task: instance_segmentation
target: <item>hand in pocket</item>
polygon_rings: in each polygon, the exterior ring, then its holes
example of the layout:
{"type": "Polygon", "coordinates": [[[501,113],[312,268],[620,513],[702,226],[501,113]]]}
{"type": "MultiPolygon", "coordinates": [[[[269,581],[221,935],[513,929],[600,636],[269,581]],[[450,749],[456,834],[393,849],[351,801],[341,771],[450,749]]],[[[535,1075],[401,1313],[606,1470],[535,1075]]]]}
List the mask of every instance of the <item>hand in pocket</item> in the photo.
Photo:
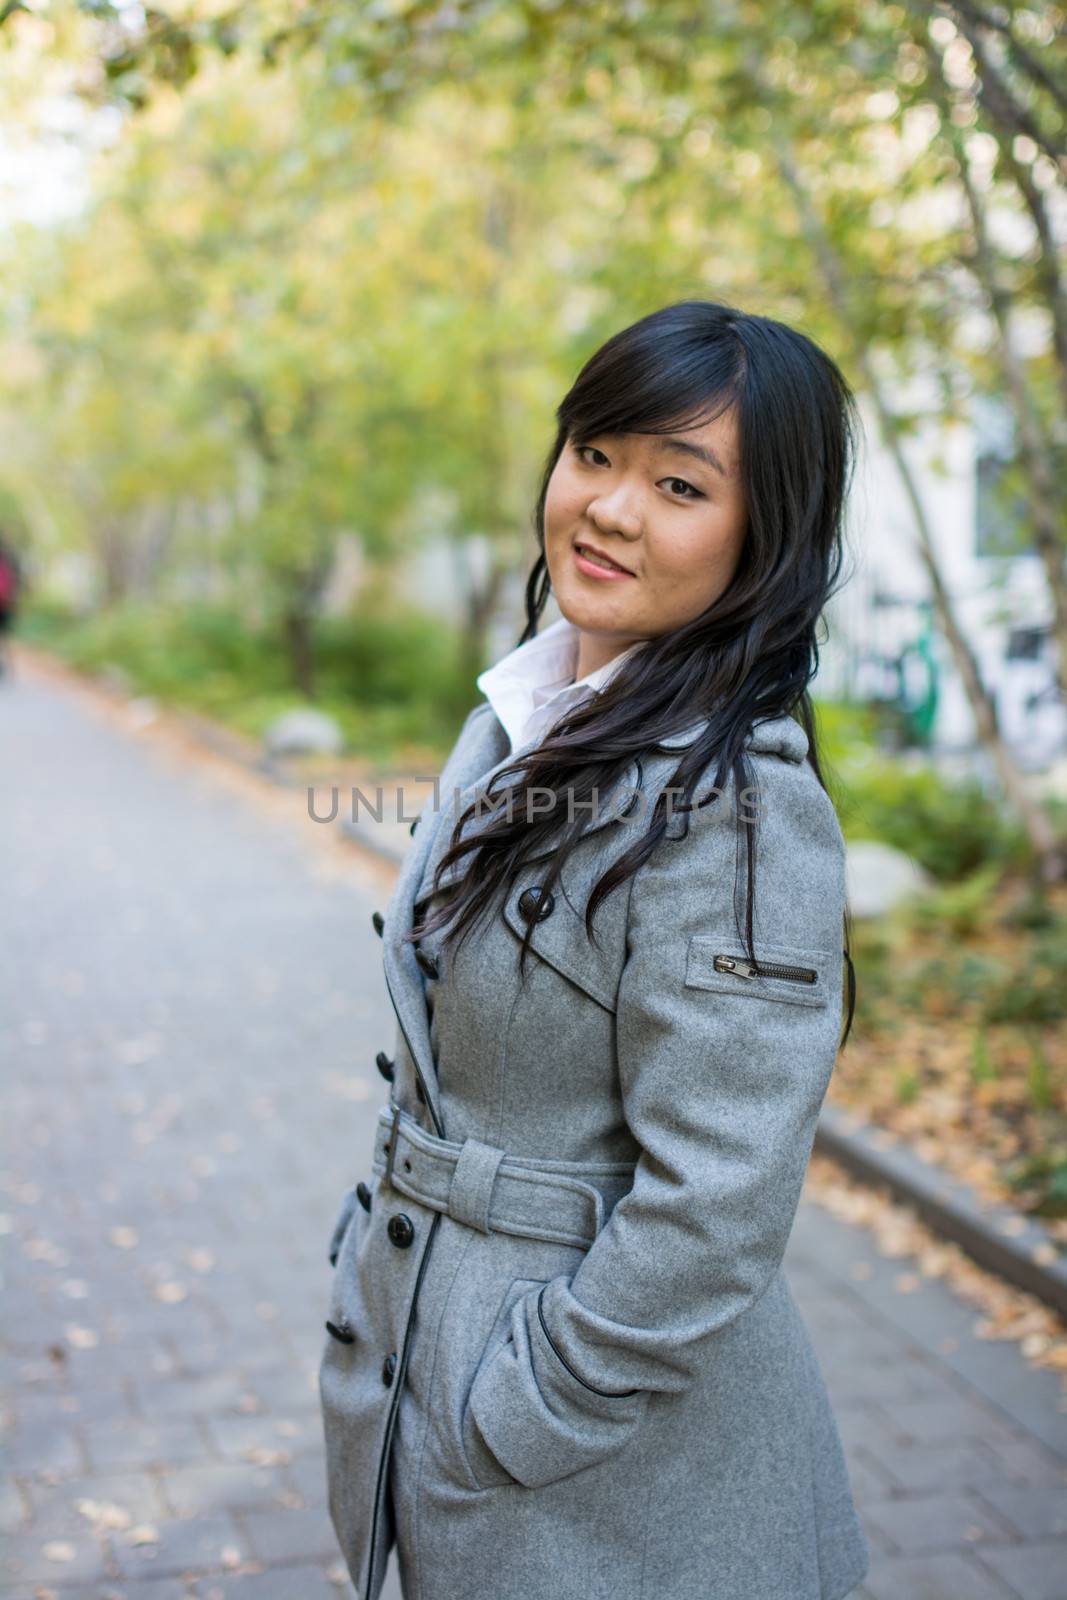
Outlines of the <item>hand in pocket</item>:
{"type": "MultiPolygon", "coordinates": [[[[464,1408],[461,1432],[462,1449],[473,1485],[479,1490],[514,1484],[518,1482],[501,1464],[491,1452],[471,1412],[469,1399],[464,1408]]],[[[540,1292],[544,1281],[521,1278],[512,1281],[505,1292],[473,1377],[471,1391],[488,1362],[511,1337],[511,1319],[515,1304],[531,1291],[540,1292]]]]}

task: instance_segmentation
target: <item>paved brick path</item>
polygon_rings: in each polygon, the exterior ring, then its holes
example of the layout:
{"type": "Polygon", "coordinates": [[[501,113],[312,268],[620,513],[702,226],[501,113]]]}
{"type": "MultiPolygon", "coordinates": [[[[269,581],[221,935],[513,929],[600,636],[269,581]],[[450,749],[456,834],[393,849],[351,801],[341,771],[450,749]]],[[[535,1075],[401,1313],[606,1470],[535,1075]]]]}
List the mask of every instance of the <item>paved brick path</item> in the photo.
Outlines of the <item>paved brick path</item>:
{"type": "MultiPolygon", "coordinates": [[[[7,1112],[0,1211],[4,1217],[5,1407],[11,1418],[0,1503],[12,1600],[40,1596],[180,1600],[309,1600],[345,1594],[326,1514],[315,1378],[328,1278],[325,1239],[340,1190],[366,1167],[374,1111],[382,1096],[372,1057],[393,1035],[370,910],[384,903],[381,887],[317,871],[297,799],[281,821],[198,763],[178,762],[162,741],[126,733],[61,687],[25,673],[0,688],[0,836],[6,921],[0,988],[0,1044],[7,1112]]],[[[1028,1370],[1014,1347],[974,1339],[973,1315],[936,1282],[902,1297],[891,1286],[903,1263],[881,1261],[866,1234],[803,1204],[786,1263],[827,1370],[875,1560],[862,1600],[1067,1600],[1067,1423],[1052,1376],[1028,1370]]]]}

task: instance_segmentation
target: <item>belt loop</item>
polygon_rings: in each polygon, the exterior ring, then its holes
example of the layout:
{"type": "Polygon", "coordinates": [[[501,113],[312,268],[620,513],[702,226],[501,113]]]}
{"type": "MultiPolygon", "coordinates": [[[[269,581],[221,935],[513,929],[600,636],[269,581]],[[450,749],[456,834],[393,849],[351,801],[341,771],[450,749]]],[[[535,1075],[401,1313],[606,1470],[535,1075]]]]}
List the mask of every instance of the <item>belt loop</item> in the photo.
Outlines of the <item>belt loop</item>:
{"type": "Polygon", "coordinates": [[[483,1143],[469,1136],[462,1145],[451,1180],[448,1197],[448,1211],[453,1218],[485,1234],[490,1233],[489,1218],[491,1196],[498,1169],[505,1155],[503,1150],[483,1143]]]}
{"type": "Polygon", "coordinates": [[[385,1183],[392,1185],[392,1175],[396,1152],[398,1131],[402,1110],[400,1106],[396,1104],[393,1113],[384,1178],[385,1183]]]}

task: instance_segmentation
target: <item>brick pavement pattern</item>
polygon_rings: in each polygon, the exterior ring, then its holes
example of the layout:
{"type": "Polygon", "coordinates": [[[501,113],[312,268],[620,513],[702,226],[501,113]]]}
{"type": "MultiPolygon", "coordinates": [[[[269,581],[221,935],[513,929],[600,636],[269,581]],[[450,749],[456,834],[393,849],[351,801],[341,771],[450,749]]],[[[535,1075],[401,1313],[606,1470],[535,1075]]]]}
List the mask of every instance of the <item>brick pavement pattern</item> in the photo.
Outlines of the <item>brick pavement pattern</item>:
{"type": "MultiPolygon", "coordinates": [[[[314,871],[300,828],[312,827],[298,795],[283,823],[153,737],[130,734],[55,683],[26,672],[0,683],[0,845],[6,913],[0,1003],[6,1130],[0,1200],[4,1269],[4,1451],[0,1506],[8,1600],[303,1600],[350,1595],[328,1523],[316,1377],[329,1284],[326,1238],[342,1188],[367,1170],[375,1112],[385,1091],[372,1062],[394,1033],[371,916],[382,895],[314,871]]],[[[1015,1348],[974,1338],[975,1315],[936,1282],[903,1297],[892,1284],[904,1264],[879,1260],[869,1236],[803,1201],[786,1264],[825,1368],[872,1552],[872,1572],[854,1600],[1067,1600],[1067,1424],[1056,1380],[1025,1365],[1015,1348]]],[[[382,1600],[400,1600],[394,1569],[382,1600]]]]}

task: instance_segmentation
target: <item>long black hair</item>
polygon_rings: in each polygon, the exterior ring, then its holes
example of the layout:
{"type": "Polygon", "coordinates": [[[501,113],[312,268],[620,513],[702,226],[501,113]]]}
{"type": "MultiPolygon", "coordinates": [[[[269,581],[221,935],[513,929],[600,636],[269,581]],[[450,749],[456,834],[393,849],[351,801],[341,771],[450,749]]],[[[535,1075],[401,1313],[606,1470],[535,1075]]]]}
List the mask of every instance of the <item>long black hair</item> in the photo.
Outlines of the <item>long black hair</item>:
{"type": "MultiPolygon", "coordinates": [[[[854,397],[836,364],[810,338],[783,323],[706,300],[687,300],[658,310],[612,336],[587,361],[557,410],[558,433],[545,463],[534,519],[539,553],[526,584],[526,626],[518,644],[534,636],[551,587],[545,552],[545,506],[550,478],[565,446],[622,433],[660,434],[695,427],[735,407],[747,525],[738,565],[730,584],[701,614],[669,633],[643,641],[600,691],[562,716],[535,748],[495,773],[491,785],[458,817],[429,894],[416,906],[416,926],[404,937],[412,941],[449,924],[448,939],[460,940],[514,883],[526,860],[551,852],[542,891],[555,884],[579,836],[588,804],[659,740],[708,719],[697,741],[684,746],[669,786],[684,799],[668,809],[660,792],[647,831],[596,881],[585,911],[586,933],[595,942],[592,919],[599,904],[646,861],[666,832],[669,811],[687,811],[697,780],[715,763],[713,798],[731,777],[740,795],[752,779],[742,746],[754,721],[793,714],[808,736],[810,764],[825,789],[808,686],[818,668],[817,624],[842,568],[844,511],[861,430],[854,397]],[[571,797],[573,824],[560,829],[558,805],[527,807],[527,790],[571,797]],[[471,859],[436,909],[424,917],[445,873],[468,854],[471,859]],[[480,824],[464,836],[465,824],[474,818],[480,824]]],[[[747,842],[746,943],[751,960],[756,818],[739,809],[747,842]]],[[[846,907],[843,934],[848,973],[847,1041],[854,1013],[855,975],[850,953],[850,914],[846,907]]],[[[532,921],[520,951],[520,967],[529,949],[532,921]]]]}

